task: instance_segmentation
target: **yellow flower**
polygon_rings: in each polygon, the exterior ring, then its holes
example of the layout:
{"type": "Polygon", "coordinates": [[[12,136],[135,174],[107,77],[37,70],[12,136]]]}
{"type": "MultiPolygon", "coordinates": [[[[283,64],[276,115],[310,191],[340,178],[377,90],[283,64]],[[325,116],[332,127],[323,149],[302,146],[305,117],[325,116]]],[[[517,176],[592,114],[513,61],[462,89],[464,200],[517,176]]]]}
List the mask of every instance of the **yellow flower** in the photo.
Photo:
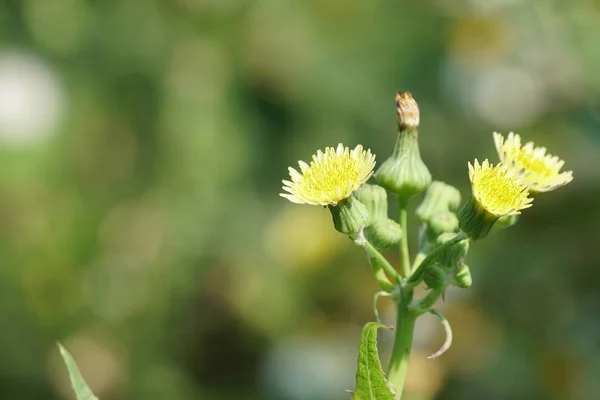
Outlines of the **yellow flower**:
{"type": "Polygon", "coordinates": [[[283,180],[283,190],[287,192],[279,195],[295,203],[328,206],[335,206],[339,202],[347,198],[357,189],[368,180],[372,174],[375,163],[375,155],[368,150],[364,151],[361,144],[351,150],[340,143],[336,149],[328,146],[323,153],[320,149],[312,158],[310,165],[302,161],[299,161],[300,172],[289,166],[291,181],[283,180]]]}
{"type": "Polygon", "coordinates": [[[517,176],[504,165],[500,164],[493,166],[486,159],[481,165],[476,159],[473,165],[469,163],[469,175],[472,187],[472,195],[469,201],[459,213],[459,226],[473,241],[485,237],[498,219],[503,216],[520,214],[520,210],[530,207],[533,199],[529,197],[527,186],[519,180],[517,176]]]}
{"type": "Polygon", "coordinates": [[[573,179],[572,171],[560,172],[564,164],[563,160],[556,156],[546,153],[546,148],[542,147],[534,147],[534,142],[529,142],[522,146],[520,136],[511,132],[506,139],[499,133],[494,132],[494,140],[501,162],[517,173],[529,189],[530,193],[538,193],[551,191],[567,184],[573,179]]]}
{"type": "Polygon", "coordinates": [[[502,216],[520,214],[519,210],[530,207],[533,199],[528,197],[528,191],[526,185],[519,181],[504,165],[500,164],[495,166],[491,165],[487,159],[480,165],[476,158],[474,165],[469,162],[469,175],[472,186],[472,195],[484,209],[498,218],[502,216]]]}

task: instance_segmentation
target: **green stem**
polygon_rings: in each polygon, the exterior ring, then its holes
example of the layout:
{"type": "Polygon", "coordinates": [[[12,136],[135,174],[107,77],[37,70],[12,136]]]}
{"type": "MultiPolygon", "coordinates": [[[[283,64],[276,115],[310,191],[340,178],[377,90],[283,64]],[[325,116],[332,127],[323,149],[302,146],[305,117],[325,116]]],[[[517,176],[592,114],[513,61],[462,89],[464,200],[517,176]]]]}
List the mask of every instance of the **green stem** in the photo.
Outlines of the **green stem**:
{"type": "Polygon", "coordinates": [[[379,264],[381,263],[368,252],[368,258],[369,262],[372,267],[373,273],[375,278],[384,292],[390,293],[393,289],[394,285],[392,283],[389,279],[384,269],[383,265],[379,264]]]}
{"type": "Polygon", "coordinates": [[[424,273],[428,266],[432,264],[436,259],[439,253],[451,246],[465,239],[466,235],[462,232],[456,236],[448,241],[442,244],[433,250],[420,264],[412,275],[407,282],[405,287],[409,289],[413,288],[418,285],[422,278],[423,273],[424,273]]]}
{"type": "Polygon", "coordinates": [[[368,253],[370,258],[372,258],[374,264],[381,266],[389,276],[393,278],[395,282],[400,283],[401,279],[398,273],[384,256],[362,235],[362,236],[355,240],[355,243],[364,248],[368,253]]]}
{"type": "Polygon", "coordinates": [[[397,320],[394,343],[388,371],[388,380],[395,388],[399,400],[402,395],[412,346],[414,329],[417,316],[418,315],[409,310],[408,306],[401,300],[398,304],[398,311],[397,320]]]}
{"type": "Polygon", "coordinates": [[[405,279],[408,279],[411,273],[411,268],[408,244],[407,208],[407,201],[400,198],[399,205],[399,221],[402,231],[402,236],[400,244],[401,267],[401,271],[402,275],[405,279]]]}
{"type": "Polygon", "coordinates": [[[428,292],[426,296],[419,300],[415,302],[413,302],[409,308],[413,311],[420,315],[430,311],[430,309],[437,301],[443,294],[447,287],[443,287],[441,288],[433,289],[428,292]]]}

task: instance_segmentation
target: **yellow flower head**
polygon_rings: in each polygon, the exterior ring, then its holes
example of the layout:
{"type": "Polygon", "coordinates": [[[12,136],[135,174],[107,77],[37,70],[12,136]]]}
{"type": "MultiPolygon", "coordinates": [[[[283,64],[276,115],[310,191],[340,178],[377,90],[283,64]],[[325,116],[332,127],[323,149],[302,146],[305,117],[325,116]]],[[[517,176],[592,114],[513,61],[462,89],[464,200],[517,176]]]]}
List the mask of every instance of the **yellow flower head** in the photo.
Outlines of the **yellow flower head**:
{"type": "Polygon", "coordinates": [[[522,146],[520,136],[511,132],[506,139],[499,133],[494,132],[494,140],[501,162],[515,172],[516,172],[532,193],[548,192],[565,185],[573,179],[572,171],[560,172],[565,162],[556,156],[546,153],[546,148],[542,147],[534,147],[534,142],[529,142],[522,146]]]}
{"type": "Polygon", "coordinates": [[[287,192],[279,195],[295,203],[327,206],[330,205],[335,206],[339,202],[347,198],[357,189],[369,179],[375,166],[375,155],[368,150],[364,151],[362,145],[358,145],[353,150],[340,144],[336,148],[328,147],[323,153],[320,149],[312,158],[310,165],[302,161],[299,161],[300,172],[289,166],[291,181],[283,180],[283,190],[287,192]]]}
{"type": "Polygon", "coordinates": [[[502,216],[520,214],[520,210],[530,207],[533,199],[528,196],[527,186],[518,180],[515,176],[505,165],[501,164],[494,166],[489,163],[487,159],[480,165],[476,158],[474,165],[469,164],[469,175],[472,186],[472,190],[473,198],[489,213],[498,218],[502,216]]]}

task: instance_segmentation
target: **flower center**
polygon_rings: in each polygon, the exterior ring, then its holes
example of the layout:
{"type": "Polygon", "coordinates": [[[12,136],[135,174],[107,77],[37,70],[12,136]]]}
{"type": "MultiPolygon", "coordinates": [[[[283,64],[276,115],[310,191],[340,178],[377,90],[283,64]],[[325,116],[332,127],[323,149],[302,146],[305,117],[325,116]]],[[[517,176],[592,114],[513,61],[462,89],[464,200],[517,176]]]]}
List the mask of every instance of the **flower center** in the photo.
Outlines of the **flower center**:
{"type": "Polygon", "coordinates": [[[482,170],[477,180],[477,187],[481,203],[491,212],[501,214],[509,210],[515,210],[521,208],[523,197],[523,187],[511,176],[507,172],[497,168],[482,170]]]}
{"type": "Polygon", "coordinates": [[[360,171],[355,161],[349,158],[343,157],[332,159],[325,159],[322,163],[316,164],[312,161],[309,170],[304,171],[305,185],[306,189],[321,192],[327,192],[332,194],[336,193],[339,189],[344,190],[348,187],[349,182],[355,182],[358,178],[360,171]]]}
{"type": "Polygon", "coordinates": [[[526,149],[520,149],[515,156],[515,160],[518,166],[521,166],[527,170],[546,177],[550,177],[554,175],[557,171],[549,165],[546,161],[544,157],[535,156],[534,152],[525,150],[526,149]]]}

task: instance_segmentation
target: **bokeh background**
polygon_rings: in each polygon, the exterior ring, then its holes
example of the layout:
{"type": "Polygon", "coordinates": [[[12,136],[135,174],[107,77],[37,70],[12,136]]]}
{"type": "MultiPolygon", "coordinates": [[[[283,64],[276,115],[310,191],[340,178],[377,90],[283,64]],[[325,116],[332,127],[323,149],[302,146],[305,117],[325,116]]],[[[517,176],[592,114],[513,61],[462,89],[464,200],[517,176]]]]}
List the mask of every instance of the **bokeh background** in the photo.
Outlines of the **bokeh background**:
{"type": "MultiPolygon", "coordinates": [[[[363,144],[385,160],[395,139],[395,90],[411,90],[421,107],[421,153],[436,179],[448,181],[468,193],[467,160],[495,158],[492,131],[515,131],[563,157],[576,180],[556,192],[539,196],[518,225],[473,245],[468,258],[475,283],[470,290],[450,290],[441,308],[453,325],[456,340],[450,351],[435,361],[425,359],[443,340],[442,329],[433,316],[419,320],[405,399],[600,399],[600,185],[600,2],[592,0],[394,0],[0,0],[0,399],[73,399],[55,344],[58,339],[74,354],[85,377],[101,399],[188,400],[336,400],[350,397],[344,390],[353,388],[358,340],[363,323],[373,320],[371,300],[377,288],[361,251],[332,227],[328,211],[316,207],[294,205],[277,196],[288,167],[326,146],[363,144]]],[[[389,357],[390,333],[380,334],[381,358],[389,357]]],[[[392,304],[382,300],[379,307],[386,322],[393,323],[392,304]]]]}

